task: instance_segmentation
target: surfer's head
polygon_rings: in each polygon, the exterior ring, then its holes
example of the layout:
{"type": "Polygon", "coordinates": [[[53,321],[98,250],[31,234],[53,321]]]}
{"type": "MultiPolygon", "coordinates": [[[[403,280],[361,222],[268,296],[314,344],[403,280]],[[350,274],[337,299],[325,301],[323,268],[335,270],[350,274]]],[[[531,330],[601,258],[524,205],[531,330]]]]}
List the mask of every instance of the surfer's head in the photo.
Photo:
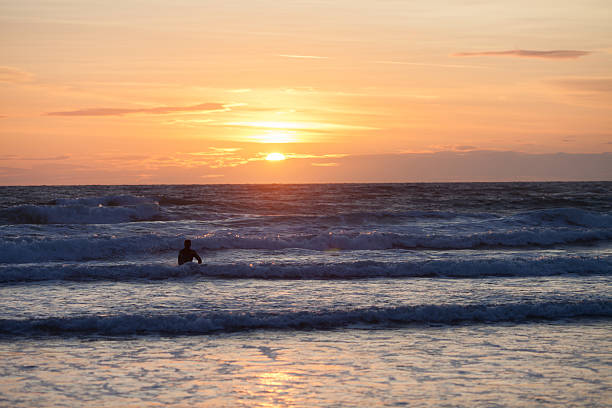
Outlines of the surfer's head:
{"type": "Polygon", "coordinates": [[[187,250],[188,249],[191,247],[191,240],[185,240],[184,242],[184,246],[187,250]]]}

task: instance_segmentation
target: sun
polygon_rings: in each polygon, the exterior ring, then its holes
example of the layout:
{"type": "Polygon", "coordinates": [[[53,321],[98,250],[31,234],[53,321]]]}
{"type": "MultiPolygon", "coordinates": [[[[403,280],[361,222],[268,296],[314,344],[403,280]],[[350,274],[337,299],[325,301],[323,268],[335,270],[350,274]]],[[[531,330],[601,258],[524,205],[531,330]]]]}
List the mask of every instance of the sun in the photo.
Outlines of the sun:
{"type": "Polygon", "coordinates": [[[280,153],[274,152],[276,153],[271,153],[267,155],[266,160],[271,161],[278,161],[285,160],[285,156],[281,153],[280,153]]]}

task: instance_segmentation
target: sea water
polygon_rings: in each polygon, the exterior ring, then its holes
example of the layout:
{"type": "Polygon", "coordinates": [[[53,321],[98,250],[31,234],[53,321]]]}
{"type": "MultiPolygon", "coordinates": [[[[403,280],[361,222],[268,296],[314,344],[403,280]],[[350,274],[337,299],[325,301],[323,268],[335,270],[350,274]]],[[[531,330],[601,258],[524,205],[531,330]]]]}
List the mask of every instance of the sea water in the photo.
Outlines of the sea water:
{"type": "Polygon", "coordinates": [[[612,182],[593,183],[516,183],[108,186],[0,187],[0,405],[15,407],[44,406],[502,406],[610,406],[612,396],[612,182]],[[187,238],[204,261],[177,266],[177,253],[187,238]]]}

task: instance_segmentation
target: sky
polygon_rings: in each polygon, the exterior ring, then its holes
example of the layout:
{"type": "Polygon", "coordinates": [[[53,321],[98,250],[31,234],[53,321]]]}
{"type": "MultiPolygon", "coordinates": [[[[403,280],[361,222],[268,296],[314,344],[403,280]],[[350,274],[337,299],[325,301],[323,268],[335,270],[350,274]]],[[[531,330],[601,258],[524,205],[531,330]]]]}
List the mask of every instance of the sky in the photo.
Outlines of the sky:
{"type": "Polygon", "coordinates": [[[0,185],[77,184],[164,184],[253,183],[612,180],[612,10],[609,0],[464,0],[288,1],[124,0],[117,2],[90,0],[0,0],[0,185]],[[284,160],[265,160],[272,153],[282,153],[284,160]]]}

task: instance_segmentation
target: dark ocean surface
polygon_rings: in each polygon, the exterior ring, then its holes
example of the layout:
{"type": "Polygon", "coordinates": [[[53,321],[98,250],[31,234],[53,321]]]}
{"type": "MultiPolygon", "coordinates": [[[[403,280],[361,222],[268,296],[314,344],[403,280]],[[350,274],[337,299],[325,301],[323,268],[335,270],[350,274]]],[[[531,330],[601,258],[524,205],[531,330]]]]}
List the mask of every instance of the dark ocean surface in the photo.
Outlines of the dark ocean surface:
{"type": "Polygon", "coordinates": [[[8,406],[199,406],[535,406],[604,406],[612,400],[612,182],[558,183],[529,183],[95,186],[0,187],[0,353],[3,357],[0,386],[0,404],[8,406]],[[177,266],[177,254],[188,238],[204,263],[177,266]]]}

